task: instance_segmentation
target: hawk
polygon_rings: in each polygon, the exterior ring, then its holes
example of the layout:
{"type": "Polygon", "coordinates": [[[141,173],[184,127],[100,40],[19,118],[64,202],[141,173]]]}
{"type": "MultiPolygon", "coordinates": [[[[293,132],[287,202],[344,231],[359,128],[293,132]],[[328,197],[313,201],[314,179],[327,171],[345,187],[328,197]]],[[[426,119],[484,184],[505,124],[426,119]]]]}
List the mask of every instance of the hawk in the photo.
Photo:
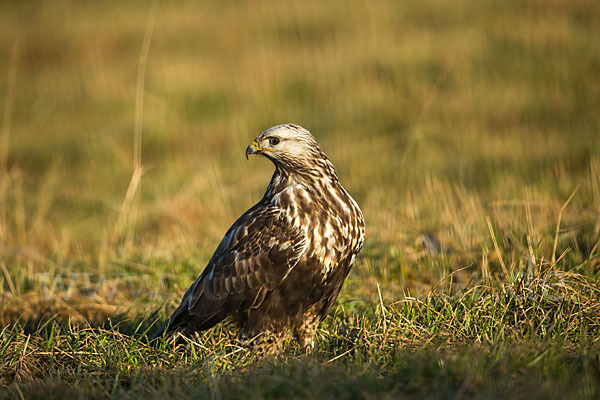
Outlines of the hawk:
{"type": "Polygon", "coordinates": [[[295,124],[276,125],[260,133],[246,149],[246,159],[250,155],[262,155],[274,163],[275,170],[262,199],[237,219],[224,236],[204,270],[183,296],[181,303],[164,325],[153,335],[152,340],[172,331],[192,332],[205,330],[224,320],[239,324],[241,338],[254,338],[253,343],[262,343],[266,353],[277,354],[282,350],[284,342],[293,335],[306,350],[314,348],[314,337],[318,324],[327,316],[364,242],[364,220],[359,206],[341,185],[332,164],[309,131],[295,124]]]}

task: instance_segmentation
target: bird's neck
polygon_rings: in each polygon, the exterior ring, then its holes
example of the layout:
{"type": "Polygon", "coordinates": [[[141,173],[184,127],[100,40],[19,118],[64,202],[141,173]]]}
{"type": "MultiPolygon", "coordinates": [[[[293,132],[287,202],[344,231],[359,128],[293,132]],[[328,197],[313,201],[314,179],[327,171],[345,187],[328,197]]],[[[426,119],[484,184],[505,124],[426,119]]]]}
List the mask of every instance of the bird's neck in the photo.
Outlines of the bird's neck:
{"type": "Polygon", "coordinates": [[[319,193],[323,193],[326,186],[339,184],[339,181],[331,164],[328,160],[324,160],[323,165],[313,166],[309,168],[295,168],[291,170],[282,166],[277,164],[273,175],[267,189],[265,195],[266,201],[272,198],[276,195],[293,186],[300,185],[319,193]]]}

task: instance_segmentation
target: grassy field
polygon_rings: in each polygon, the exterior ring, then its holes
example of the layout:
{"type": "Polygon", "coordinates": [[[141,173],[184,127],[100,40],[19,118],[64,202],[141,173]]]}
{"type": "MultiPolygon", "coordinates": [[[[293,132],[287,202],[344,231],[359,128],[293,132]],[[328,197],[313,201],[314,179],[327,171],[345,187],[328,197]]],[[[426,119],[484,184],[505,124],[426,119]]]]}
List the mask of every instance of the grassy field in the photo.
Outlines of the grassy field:
{"type": "Polygon", "coordinates": [[[94,2],[56,0],[51,2],[0,2],[0,386],[0,397],[19,398],[350,398],[598,398],[600,394],[600,2],[592,0],[506,0],[348,1],[94,2]],[[316,351],[307,356],[292,342],[282,357],[261,361],[239,344],[231,327],[219,326],[177,347],[172,341],[149,349],[143,335],[172,311],[188,286],[198,276],[230,223],[262,196],[273,167],[264,159],[245,160],[244,149],[261,130],[282,122],[296,122],[313,132],[333,162],[343,183],[362,208],[367,223],[366,244],[331,313],[319,329],[316,351]]]}

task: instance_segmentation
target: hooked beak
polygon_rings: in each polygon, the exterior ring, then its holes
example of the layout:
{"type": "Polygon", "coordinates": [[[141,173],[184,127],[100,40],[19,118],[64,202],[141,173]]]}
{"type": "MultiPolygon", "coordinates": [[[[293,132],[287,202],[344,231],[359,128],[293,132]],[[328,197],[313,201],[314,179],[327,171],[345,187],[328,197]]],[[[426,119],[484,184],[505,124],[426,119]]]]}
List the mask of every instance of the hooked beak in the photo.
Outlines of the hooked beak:
{"type": "Polygon", "coordinates": [[[255,139],[247,148],[246,151],[246,156],[247,160],[249,155],[257,154],[259,151],[258,144],[255,139]]]}

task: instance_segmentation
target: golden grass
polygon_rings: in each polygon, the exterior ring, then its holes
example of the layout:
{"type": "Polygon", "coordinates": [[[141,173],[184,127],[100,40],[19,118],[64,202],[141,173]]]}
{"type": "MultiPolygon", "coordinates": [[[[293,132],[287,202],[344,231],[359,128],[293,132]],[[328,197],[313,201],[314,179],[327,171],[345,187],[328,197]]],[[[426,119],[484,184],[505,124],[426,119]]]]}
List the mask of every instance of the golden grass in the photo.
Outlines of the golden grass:
{"type": "MultiPolygon", "coordinates": [[[[271,171],[267,163],[245,161],[241,155],[246,144],[260,129],[284,121],[296,121],[313,130],[334,162],[345,184],[360,202],[367,219],[368,244],[404,254],[412,262],[419,262],[421,232],[432,232],[461,260],[449,266],[453,270],[482,259],[495,260],[487,217],[503,241],[507,231],[525,234],[535,246],[555,226],[559,208],[577,185],[580,189],[564,216],[567,233],[577,235],[584,221],[593,221],[593,237],[599,232],[598,159],[593,149],[599,147],[596,111],[598,88],[593,77],[593,44],[587,40],[596,28],[577,19],[595,11],[593,2],[580,1],[566,9],[560,2],[544,7],[534,2],[488,5],[435,1],[425,4],[378,1],[370,5],[353,2],[341,8],[335,3],[309,2],[302,6],[282,2],[241,3],[236,6],[205,3],[160,4],[153,30],[152,11],[138,3],[105,8],[62,1],[47,5],[3,5],[1,53],[8,55],[0,67],[8,72],[3,94],[2,166],[0,201],[0,233],[7,262],[12,271],[29,262],[36,273],[71,271],[70,265],[82,262],[97,266],[103,274],[120,270],[109,266],[112,261],[200,258],[197,273],[228,225],[260,196],[271,171]],[[572,65],[572,55],[579,54],[580,63],[572,65]]],[[[394,299],[397,295],[402,283],[380,282],[384,293],[394,299]]]]}
{"type": "MultiPolygon", "coordinates": [[[[11,328],[13,358],[38,350],[44,334],[18,325],[49,318],[62,330],[67,322],[103,324],[109,316],[137,320],[160,308],[159,317],[176,304],[186,287],[201,271],[227,227],[261,196],[273,168],[263,160],[245,161],[242,151],[259,131],[277,123],[296,122],[312,131],[332,160],[343,183],[360,204],[367,220],[367,239],[363,253],[345,286],[335,313],[393,311],[385,327],[369,327],[374,335],[396,335],[398,343],[419,332],[415,342],[428,343],[427,336],[439,338],[457,331],[464,342],[475,338],[454,315],[461,310],[494,314],[493,298],[511,291],[526,299],[530,290],[517,283],[532,276],[555,289],[575,295],[564,283],[577,282],[588,297],[573,300],[585,329],[598,329],[588,317],[598,312],[594,296],[600,276],[600,118],[600,82],[598,78],[598,3],[591,0],[563,1],[369,1],[158,2],[158,8],[143,2],[93,3],[59,0],[51,2],[5,2],[0,5],[0,101],[3,109],[0,136],[0,321],[11,328]],[[435,296],[441,321],[406,319],[412,311],[393,306],[407,303],[424,313],[435,296]],[[481,289],[488,294],[461,308],[466,298],[481,289]],[[440,241],[441,252],[433,251],[427,240],[440,241]],[[49,297],[46,288],[57,285],[49,297]]],[[[547,315],[566,315],[565,310],[531,304],[518,324],[533,320],[532,331],[546,327],[547,315]]],[[[333,358],[344,352],[330,343],[339,327],[332,317],[323,329],[324,357],[333,358]]],[[[381,315],[374,314],[360,323],[381,324],[381,315]]],[[[571,337],[567,326],[554,337],[571,337]]],[[[368,350],[368,357],[389,358],[368,350]]],[[[488,326],[480,321],[468,329],[488,326]]]]}

